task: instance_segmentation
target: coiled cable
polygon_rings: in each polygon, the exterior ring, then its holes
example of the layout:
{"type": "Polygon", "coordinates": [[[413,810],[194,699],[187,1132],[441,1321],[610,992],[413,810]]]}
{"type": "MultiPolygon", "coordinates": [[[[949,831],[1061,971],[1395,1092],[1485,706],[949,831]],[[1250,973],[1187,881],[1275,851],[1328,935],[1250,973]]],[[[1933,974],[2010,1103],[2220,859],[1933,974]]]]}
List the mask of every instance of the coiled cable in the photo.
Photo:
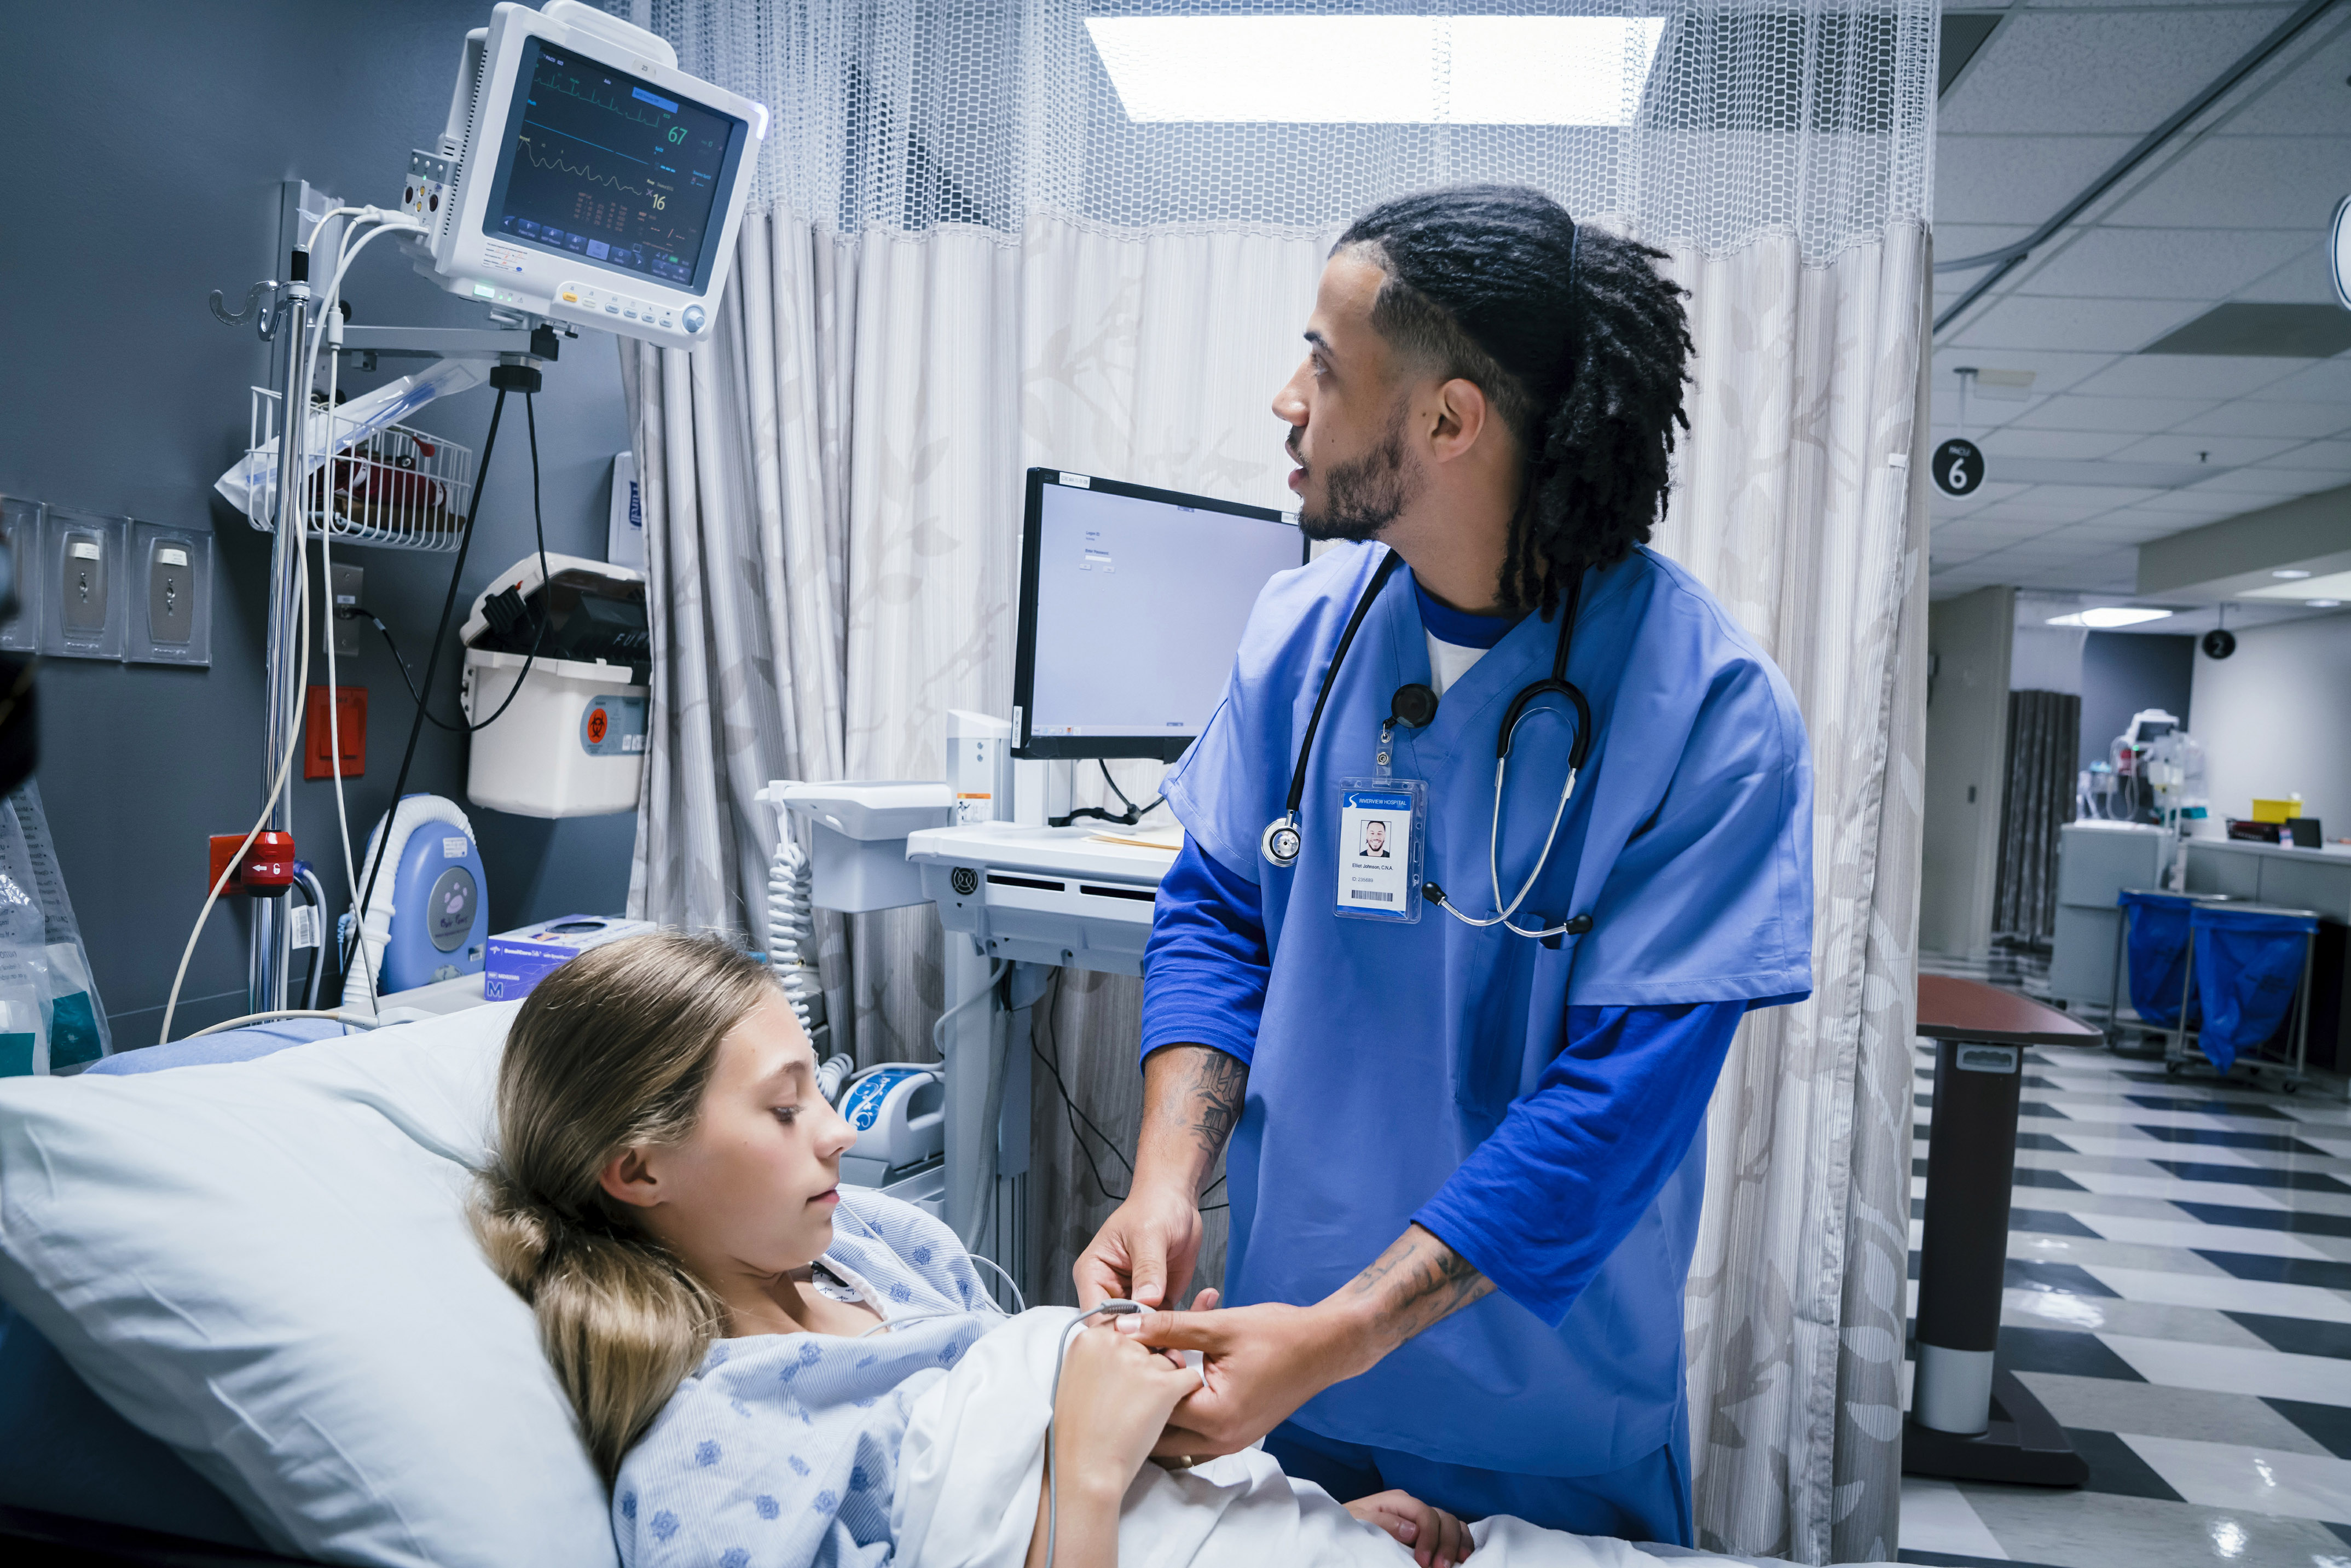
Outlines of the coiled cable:
{"type": "Polygon", "coordinates": [[[814,908],[812,898],[812,863],[794,837],[789,814],[778,813],[782,821],[776,850],[770,865],[768,893],[768,951],[770,964],[803,1031],[812,1031],[810,999],[819,994],[814,963],[814,908]]]}

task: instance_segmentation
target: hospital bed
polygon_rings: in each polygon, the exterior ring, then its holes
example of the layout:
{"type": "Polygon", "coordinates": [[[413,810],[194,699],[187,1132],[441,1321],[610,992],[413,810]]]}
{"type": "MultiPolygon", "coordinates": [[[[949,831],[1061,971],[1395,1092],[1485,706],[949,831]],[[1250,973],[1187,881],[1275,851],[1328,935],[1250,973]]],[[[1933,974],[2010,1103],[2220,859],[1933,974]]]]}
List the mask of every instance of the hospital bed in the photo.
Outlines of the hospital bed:
{"type": "Polygon", "coordinates": [[[286,1024],[132,1053],[91,1069],[109,1083],[18,1079],[0,1090],[0,1538],[18,1558],[176,1568],[344,1561],[430,1564],[434,1568],[616,1568],[607,1501],[538,1346],[530,1312],[486,1266],[453,1199],[488,1155],[490,1087],[513,1004],[502,1003],[341,1041],[311,1023],[286,1024]]]}
{"type": "MultiPolygon", "coordinates": [[[[158,1568],[222,1568],[307,1562],[269,1552],[231,1501],[163,1444],[124,1420],[78,1376],[52,1345],[14,1308],[0,1304],[0,1544],[5,1554],[53,1561],[149,1564],[158,1568]]],[[[331,1023],[301,1021],[238,1031],[120,1054],[96,1064],[89,1071],[113,1075],[250,1060],[334,1032],[331,1023]]]]}

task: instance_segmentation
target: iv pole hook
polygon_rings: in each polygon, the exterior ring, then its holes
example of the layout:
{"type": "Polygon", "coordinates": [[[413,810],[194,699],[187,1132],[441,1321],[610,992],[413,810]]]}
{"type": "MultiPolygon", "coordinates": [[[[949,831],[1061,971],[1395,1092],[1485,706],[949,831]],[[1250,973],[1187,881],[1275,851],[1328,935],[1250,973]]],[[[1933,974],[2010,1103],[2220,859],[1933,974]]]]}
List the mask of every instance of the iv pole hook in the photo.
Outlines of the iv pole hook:
{"type": "Polygon", "coordinates": [[[239,310],[233,314],[225,308],[225,297],[221,290],[211,291],[209,305],[211,312],[220,323],[234,327],[254,322],[260,336],[266,340],[271,337],[276,311],[259,313],[260,299],[265,291],[275,291],[280,286],[276,280],[261,280],[251,286],[239,310]],[[261,314],[261,318],[256,322],[256,313],[261,314]]]}

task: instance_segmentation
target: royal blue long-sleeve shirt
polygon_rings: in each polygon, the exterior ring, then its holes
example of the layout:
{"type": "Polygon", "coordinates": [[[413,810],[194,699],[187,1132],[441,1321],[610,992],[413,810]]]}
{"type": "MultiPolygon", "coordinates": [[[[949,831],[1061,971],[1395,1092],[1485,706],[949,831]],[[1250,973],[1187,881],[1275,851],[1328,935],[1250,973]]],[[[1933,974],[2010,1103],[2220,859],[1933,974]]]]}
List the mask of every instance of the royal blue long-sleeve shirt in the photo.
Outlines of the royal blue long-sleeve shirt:
{"type": "MultiPolygon", "coordinates": [[[[1594,1272],[1625,1238],[1690,1149],[1740,1015],[1771,1001],[1567,1009],[1565,1045],[1535,1085],[1412,1218],[1546,1324],[1560,1323],[1594,1272]]],[[[1216,861],[1189,838],[1160,888],[1147,950],[1141,1054],[1175,1044],[1206,1045],[1250,1062],[1270,967],[1259,887],[1216,861]]]]}

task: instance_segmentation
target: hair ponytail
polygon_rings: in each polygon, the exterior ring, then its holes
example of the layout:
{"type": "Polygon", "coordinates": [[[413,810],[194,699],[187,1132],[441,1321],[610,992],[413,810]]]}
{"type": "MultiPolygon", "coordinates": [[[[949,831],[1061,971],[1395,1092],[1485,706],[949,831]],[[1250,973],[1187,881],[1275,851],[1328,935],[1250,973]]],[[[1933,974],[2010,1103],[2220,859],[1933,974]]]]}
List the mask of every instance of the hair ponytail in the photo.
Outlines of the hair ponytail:
{"type": "Polygon", "coordinates": [[[723,1036],[759,1002],[780,994],[766,969],[720,941],[664,934],[620,941],[574,958],[534,988],[510,1030],[498,1081],[499,1157],[478,1179],[468,1218],[491,1266],[535,1311],[543,1349],[576,1413],[582,1437],[608,1486],[624,1457],[725,1325],[717,1297],[601,1189],[601,1169],[612,1156],[632,1146],[674,1143],[690,1133],[723,1036]]]}
{"type": "Polygon", "coordinates": [[[1687,358],[1695,352],[1681,300],[1687,291],[1658,275],[1653,265],[1666,252],[1586,227],[1581,230],[1571,283],[1575,326],[1568,343],[1566,381],[1528,446],[1530,463],[1524,493],[1511,529],[1501,591],[1513,603],[1539,603],[1548,616],[1570,575],[1613,563],[1650,540],[1655,524],[1666,516],[1677,428],[1688,429],[1683,396],[1687,358]]]}

